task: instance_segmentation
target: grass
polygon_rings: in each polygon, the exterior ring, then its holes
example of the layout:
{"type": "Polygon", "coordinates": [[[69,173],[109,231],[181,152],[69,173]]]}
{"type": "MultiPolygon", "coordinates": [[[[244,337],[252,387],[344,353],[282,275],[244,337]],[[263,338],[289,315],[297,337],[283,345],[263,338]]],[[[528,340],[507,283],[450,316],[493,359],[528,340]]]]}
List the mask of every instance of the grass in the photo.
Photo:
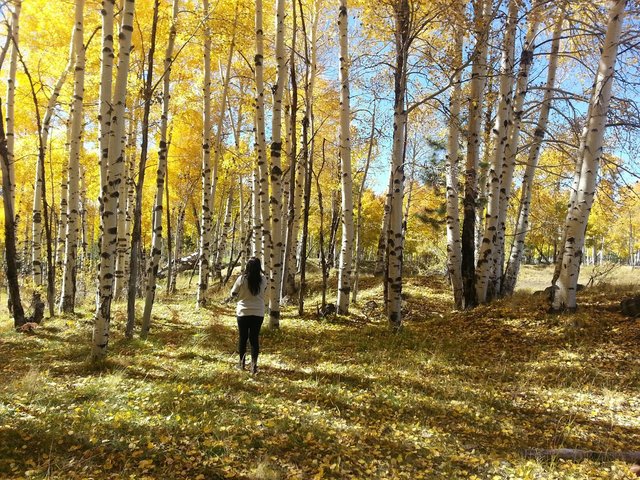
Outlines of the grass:
{"type": "MultiPolygon", "coordinates": [[[[638,285],[588,289],[580,293],[581,310],[573,317],[549,315],[543,302],[525,292],[469,312],[453,312],[445,280],[436,276],[408,279],[406,286],[406,328],[393,335],[382,317],[379,284],[366,278],[359,305],[372,301],[365,314],[355,307],[352,316],[320,321],[313,315],[298,318],[293,307],[284,309],[281,330],[263,330],[260,374],[256,377],[234,370],[236,333],[232,306],[214,302],[211,309],[195,311],[192,295],[159,296],[149,341],[124,339],[124,305],[116,305],[108,360],[97,366],[88,363],[91,312],[50,320],[32,336],[14,332],[8,319],[0,322],[0,478],[100,478],[216,479],[229,478],[267,480],[328,478],[433,479],[501,478],[548,479],[633,478],[624,463],[540,461],[522,457],[524,448],[577,448],[607,451],[637,449],[640,444],[640,364],[637,353],[640,324],[615,312],[621,295],[636,290],[638,285]]],[[[320,296],[315,288],[307,306],[314,312],[320,296]]]]}

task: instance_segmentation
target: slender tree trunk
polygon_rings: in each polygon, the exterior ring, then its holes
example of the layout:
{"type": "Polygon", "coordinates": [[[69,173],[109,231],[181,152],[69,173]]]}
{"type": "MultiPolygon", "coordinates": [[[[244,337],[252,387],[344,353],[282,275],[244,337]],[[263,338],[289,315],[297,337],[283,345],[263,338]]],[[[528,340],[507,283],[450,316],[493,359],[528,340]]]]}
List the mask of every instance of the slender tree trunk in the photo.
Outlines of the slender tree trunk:
{"type": "Polygon", "coordinates": [[[342,190],[342,242],[338,280],[337,311],[341,314],[348,314],[351,283],[354,231],[351,159],[350,120],[351,111],[350,106],[349,71],[348,22],[347,0],[340,0],[338,23],[340,42],[340,80],[341,84],[340,133],[340,147],[342,190]]]}
{"type": "Polygon", "coordinates": [[[389,323],[394,330],[402,328],[402,315],[401,311],[402,297],[402,284],[403,242],[402,235],[404,192],[405,173],[404,169],[405,133],[407,121],[407,113],[405,105],[407,82],[407,71],[408,49],[411,41],[410,36],[411,15],[409,0],[401,0],[394,6],[395,26],[395,42],[396,52],[394,78],[394,120],[391,167],[392,183],[389,226],[387,237],[387,261],[388,275],[386,280],[389,298],[387,311],[389,323]]]}
{"type": "MultiPolygon", "coordinates": [[[[109,179],[103,192],[103,200],[101,249],[99,273],[99,301],[94,324],[92,358],[97,361],[106,355],[109,337],[109,329],[111,317],[111,303],[113,295],[113,279],[115,267],[115,251],[117,235],[117,221],[118,199],[117,194],[123,176],[124,162],[122,138],[124,134],[124,118],[127,80],[129,69],[135,0],[125,0],[119,39],[118,67],[114,92],[108,145],[105,158],[103,151],[103,161],[107,160],[105,172],[109,179]]],[[[104,17],[106,23],[108,12],[104,17]]]]}
{"type": "Polygon", "coordinates": [[[7,82],[6,126],[6,136],[7,160],[9,167],[8,174],[10,177],[10,189],[8,190],[11,198],[12,208],[15,206],[15,179],[14,148],[15,138],[14,133],[16,76],[18,64],[18,52],[21,8],[22,4],[22,0],[14,0],[14,7],[11,17],[11,33],[12,37],[10,61],[7,82]]]}
{"type": "MultiPolygon", "coordinates": [[[[391,202],[391,197],[393,177],[392,173],[390,171],[387,191],[385,197],[384,209],[383,210],[382,224],[376,252],[376,259],[374,269],[374,276],[382,276],[386,270],[386,259],[387,237],[389,225],[391,202]]],[[[385,283],[385,304],[388,299],[386,295],[386,280],[385,283]]]]}
{"type": "Polygon", "coordinates": [[[138,179],[135,190],[135,206],[133,212],[133,227],[131,237],[131,252],[129,266],[129,277],[127,285],[127,321],[125,335],[130,339],[133,335],[136,312],[135,308],[136,296],[142,296],[142,285],[147,284],[144,280],[145,265],[138,264],[145,261],[145,254],[142,248],[142,207],[148,149],[149,128],[150,124],[149,119],[152,100],[154,91],[153,82],[153,77],[159,4],[159,0],[155,0],[153,10],[153,18],[151,28],[151,34],[149,50],[147,56],[147,70],[145,78],[143,115],[141,125],[141,146],[138,179]]]}
{"type": "Polygon", "coordinates": [[[301,317],[304,312],[304,297],[306,293],[306,267],[308,239],[308,231],[313,163],[313,155],[309,153],[309,132],[310,118],[312,111],[310,72],[311,65],[307,35],[306,24],[302,4],[302,0],[299,0],[300,17],[304,41],[305,77],[304,89],[305,91],[305,110],[302,122],[302,143],[301,160],[305,165],[304,202],[302,217],[302,233],[300,251],[300,285],[298,301],[298,313],[301,317]]]}
{"type": "MultiPolygon", "coordinates": [[[[197,307],[203,307],[207,305],[207,294],[209,275],[209,261],[211,245],[209,231],[211,230],[213,203],[211,196],[211,163],[210,154],[211,132],[211,67],[210,63],[211,49],[211,36],[209,23],[205,21],[204,36],[204,72],[203,95],[203,128],[202,173],[202,199],[200,244],[199,277],[197,299],[197,307]]],[[[209,16],[209,0],[203,0],[203,15],[206,20],[209,16]]]]}
{"type": "Polygon", "coordinates": [[[584,149],[579,153],[582,158],[580,179],[575,203],[568,213],[565,226],[566,238],[561,259],[561,268],[558,289],[554,296],[553,305],[554,310],[575,311],[577,305],[576,298],[577,285],[583,252],[585,232],[595,193],[597,174],[602,152],[602,147],[614,75],[615,65],[621,33],[626,0],[611,0],[607,2],[609,13],[606,33],[596,78],[592,91],[590,114],[587,121],[587,135],[584,149]]]}
{"type": "MultiPolygon", "coordinates": [[[[18,279],[17,253],[16,249],[15,226],[13,203],[11,196],[6,196],[3,202],[4,212],[6,271],[6,275],[9,293],[9,302],[14,320],[14,328],[18,328],[25,323],[25,317],[23,307],[21,301],[18,279]]],[[[2,169],[2,187],[4,192],[9,192],[12,190],[10,170],[14,167],[9,161],[9,156],[7,148],[7,140],[2,119],[1,105],[0,108],[0,161],[2,169]]]]}
{"type": "Polygon", "coordinates": [[[270,235],[271,241],[270,270],[271,274],[269,302],[269,325],[273,328],[279,328],[280,312],[280,292],[282,280],[282,274],[283,250],[281,218],[282,214],[282,169],[281,164],[282,142],[282,101],[284,89],[287,82],[287,74],[284,42],[285,24],[285,0],[276,0],[276,39],[275,52],[277,67],[277,75],[276,82],[273,87],[272,140],[270,151],[271,161],[270,171],[271,189],[270,203],[271,207],[271,220],[270,235]]]}
{"type": "MultiPolygon", "coordinates": [[[[177,30],[176,25],[179,8],[179,0],[173,0],[172,19],[167,47],[165,53],[163,87],[163,108],[161,117],[159,151],[158,156],[158,165],[156,179],[156,190],[154,206],[152,213],[153,227],[152,243],[147,272],[147,280],[145,292],[145,301],[141,329],[141,338],[146,338],[150,329],[151,314],[156,292],[156,279],[162,248],[162,226],[163,198],[167,165],[168,150],[167,139],[170,95],[170,77],[173,58],[173,52],[177,30]]],[[[154,26],[157,21],[157,10],[160,2],[156,2],[154,8],[154,26]]],[[[152,46],[156,36],[152,34],[152,46]]],[[[150,67],[149,76],[153,72],[150,67]]],[[[150,51],[150,59],[152,55],[150,51]]]]}
{"type": "Polygon", "coordinates": [[[299,221],[302,196],[303,191],[304,163],[297,160],[297,122],[298,96],[297,77],[295,60],[297,52],[296,47],[297,25],[296,5],[295,0],[292,3],[292,42],[290,58],[291,104],[289,128],[289,165],[290,171],[287,224],[283,270],[282,297],[292,297],[296,291],[295,277],[296,273],[296,259],[299,221]]]}
{"type": "Polygon", "coordinates": [[[501,184],[500,177],[503,168],[506,146],[508,139],[508,127],[512,120],[512,111],[511,104],[514,79],[513,73],[515,38],[515,31],[520,0],[510,0],[503,41],[500,76],[500,86],[498,106],[494,129],[494,143],[488,175],[488,183],[489,187],[487,193],[488,200],[485,218],[485,228],[484,235],[478,256],[476,271],[476,293],[479,303],[485,303],[491,299],[495,293],[492,288],[489,292],[490,283],[498,268],[497,264],[499,256],[498,247],[498,225],[500,193],[501,184]]]}
{"type": "Polygon", "coordinates": [[[81,147],[83,116],[83,103],[85,76],[84,72],[85,62],[85,50],[83,42],[83,28],[84,0],[76,0],[75,13],[75,31],[73,36],[75,45],[74,49],[76,57],[75,65],[74,98],[71,115],[71,139],[68,168],[68,202],[66,234],[66,242],[62,291],[60,306],[60,312],[73,313],[75,306],[77,267],[78,254],[77,250],[80,224],[79,211],[80,207],[79,196],[80,153],[81,147]]]}
{"type": "MultiPolygon", "coordinates": [[[[223,89],[220,102],[218,120],[214,148],[214,156],[212,170],[212,175],[210,197],[212,202],[215,202],[216,191],[218,180],[218,168],[221,157],[222,157],[223,145],[222,141],[223,137],[222,133],[224,125],[225,114],[227,109],[227,100],[231,74],[231,70],[232,62],[235,51],[236,34],[238,15],[238,2],[236,2],[234,22],[233,26],[231,44],[229,49],[223,82],[223,89]]],[[[218,268],[217,260],[219,253],[219,249],[216,249],[213,264],[212,277],[217,276],[222,282],[221,272],[218,268]]],[[[211,245],[219,245],[219,239],[217,238],[211,245]]],[[[218,221],[217,227],[221,226],[218,221]]]]}
{"type": "Polygon", "coordinates": [[[514,291],[524,250],[524,244],[529,225],[529,216],[534,175],[536,170],[543,139],[545,135],[552,101],[559,56],[560,37],[565,13],[563,9],[558,13],[553,34],[545,89],[538,120],[534,133],[534,138],[529,150],[526,166],[522,181],[519,214],[514,240],[502,285],[502,295],[511,295],[514,291]]]}
{"type": "Polygon", "coordinates": [[[264,74],[263,61],[264,57],[263,20],[262,0],[256,0],[255,15],[256,49],[256,54],[254,58],[256,91],[255,98],[256,111],[255,124],[255,134],[257,158],[257,163],[259,171],[259,203],[261,234],[259,238],[261,243],[262,265],[266,268],[270,265],[271,251],[271,227],[269,207],[269,172],[266,155],[265,122],[264,97],[265,91],[263,78],[264,74]]]}
{"type": "Polygon", "coordinates": [[[177,278],[178,270],[177,266],[182,254],[184,223],[185,214],[187,205],[185,200],[179,208],[176,221],[176,226],[174,258],[174,266],[169,289],[170,293],[175,293],[177,289],[177,278]]]}
{"type": "Polygon", "coordinates": [[[68,63],[61,74],[50,96],[42,123],[42,128],[40,133],[42,146],[43,149],[41,153],[42,161],[39,161],[37,166],[34,192],[33,215],[32,249],[33,280],[35,285],[39,286],[44,283],[44,277],[42,267],[42,219],[43,205],[46,201],[46,197],[44,197],[42,192],[46,190],[45,181],[44,159],[46,155],[46,148],[48,143],[51,126],[51,120],[56,107],[61,90],[65,82],[67,77],[74,67],[75,61],[75,46],[74,35],[76,30],[75,25],[72,30],[70,50],[68,63]]]}
{"type": "Polygon", "coordinates": [[[465,178],[463,208],[464,214],[461,238],[462,261],[461,268],[464,290],[464,308],[473,308],[477,303],[475,284],[475,228],[478,188],[477,174],[479,165],[480,145],[480,135],[482,116],[482,107],[484,100],[484,89],[486,84],[488,35],[490,27],[487,13],[491,10],[492,2],[485,0],[474,0],[474,7],[475,14],[474,25],[476,44],[471,75],[469,102],[469,114],[467,141],[467,154],[465,168],[465,178]]]}
{"type": "MultiPolygon", "coordinates": [[[[169,191],[169,171],[167,166],[166,170],[165,189],[166,207],[167,239],[167,264],[168,268],[167,273],[166,293],[171,293],[171,280],[173,275],[172,238],[171,215],[169,191]]],[[[167,151],[170,143],[168,141],[167,151]]]]}
{"type": "Polygon", "coordinates": [[[511,194],[512,185],[516,162],[516,156],[519,142],[525,98],[528,91],[529,75],[534,60],[534,42],[543,12],[540,10],[544,8],[541,0],[536,0],[529,13],[529,23],[521,55],[518,76],[513,104],[513,120],[507,131],[508,137],[504,157],[505,161],[500,179],[500,190],[499,211],[497,229],[497,259],[493,291],[501,295],[503,282],[505,253],[506,220],[511,194]]]}
{"type": "Polygon", "coordinates": [[[259,173],[257,165],[252,168],[251,181],[252,215],[252,234],[251,255],[254,257],[262,257],[262,252],[261,233],[262,229],[260,219],[260,209],[259,186],[259,173]]]}
{"type": "MultiPolygon", "coordinates": [[[[461,268],[462,262],[461,239],[459,211],[459,202],[458,157],[460,129],[460,116],[462,87],[460,82],[461,76],[462,55],[464,36],[464,31],[461,25],[456,22],[454,29],[453,67],[455,71],[450,102],[450,113],[446,163],[445,167],[446,173],[447,244],[447,268],[452,288],[455,307],[460,310],[464,307],[464,300],[463,281],[461,268]]],[[[463,5],[459,2],[456,16],[463,16],[462,9],[463,5]]]]}
{"type": "MultiPolygon", "coordinates": [[[[115,0],[103,0],[101,9],[102,21],[101,69],[100,76],[99,111],[98,117],[99,127],[99,144],[100,192],[98,196],[100,217],[98,246],[99,252],[98,258],[102,258],[102,240],[105,228],[104,202],[110,193],[109,188],[108,170],[109,160],[109,137],[111,126],[112,106],[113,65],[114,61],[113,40],[115,0]]],[[[108,272],[108,266],[106,271],[98,270],[98,282],[112,282],[113,272],[108,272]],[[108,279],[103,279],[100,275],[106,275],[108,279]]],[[[99,309],[101,294],[101,287],[99,287],[96,296],[96,304],[99,309]]],[[[61,207],[58,230],[60,231],[63,212],[61,207]]],[[[65,190],[61,188],[61,199],[66,196],[65,190]]],[[[107,294],[107,287],[104,283],[104,293],[107,294]]],[[[57,253],[56,259],[60,258],[57,253]]],[[[99,268],[103,265],[101,261],[99,268]]],[[[110,263],[106,261],[105,266],[110,263]]]]}
{"type": "MultiPolygon", "coordinates": [[[[233,202],[233,185],[231,185],[229,191],[224,212],[224,218],[216,252],[214,267],[214,271],[220,282],[222,282],[222,268],[227,247],[227,243],[230,227],[231,229],[233,202]]],[[[232,254],[229,258],[233,258],[232,254]]]]}
{"type": "Polygon", "coordinates": [[[315,180],[318,199],[319,227],[319,251],[321,268],[322,282],[322,288],[321,307],[323,311],[326,305],[326,298],[329,269],[325,253],[324,242],[324,214],[322,190],[320,186],[319,178],[325,165],[325,146],[326,140],[323,140],[322,149],[322,163],[318,171],[315,175],[315,180]]]}
{"type": "Polygon", "coordinates": [[[357,212],[355,230],[356,239],[355,244],[355,261],[353,287],[351,302],[355,304],[357,301],[357,297],[359,285],[360,263],[362,255],[361,235],[362,217],[362,198],[365,191],[366,182],[372,156],[375,138],[376,104],[374,103],[371,122],[371,129],[368,143],[368,147],[363,174],[359,185],[357,201],[357,212]]]}

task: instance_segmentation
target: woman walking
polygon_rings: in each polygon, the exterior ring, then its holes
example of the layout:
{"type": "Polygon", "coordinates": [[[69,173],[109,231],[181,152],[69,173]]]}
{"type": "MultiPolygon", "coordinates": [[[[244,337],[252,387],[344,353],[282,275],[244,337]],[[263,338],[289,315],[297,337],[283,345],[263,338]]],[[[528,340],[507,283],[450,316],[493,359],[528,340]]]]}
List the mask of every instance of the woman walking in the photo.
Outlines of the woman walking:
{"type": "Polygon", "coordinates": [[[236,312],[239,336],[238,347],[240,357],[238,365],[239,369],[244,370],[247,339],[251,344],[251,374],[257,374],[257,363],[259,352],[259,335],[264,317],[265,303],[264,294],[267,284],[267,280],[261,267],[260,259],[254,257],[248,260],[244,274],[239,277],[232,288],[231,293],[231,298],[237,298],[236,312]]]}

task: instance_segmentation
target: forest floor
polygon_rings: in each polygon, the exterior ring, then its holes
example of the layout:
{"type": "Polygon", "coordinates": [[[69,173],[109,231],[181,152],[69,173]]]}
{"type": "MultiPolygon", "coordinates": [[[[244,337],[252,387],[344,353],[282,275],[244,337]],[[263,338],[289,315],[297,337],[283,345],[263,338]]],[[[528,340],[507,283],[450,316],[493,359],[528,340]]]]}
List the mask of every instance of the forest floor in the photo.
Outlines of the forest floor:
{"type": "MultiPolygon", "coordinates": [[[[627,285],[600,286],[579,292],[579,312],[570,316],[548,315],[545,300],[526,291],[469,312],[453,312],[448,287],[441,276],[407,278],[404,330],[392,334],[381,312],[382,289],[377,279],[364,278],[359,303],[350,317],[319,319],[313,313],[300,319],[292,306],[284,310],[280,330],[263,329],[259,375],[235,370],[236,332],[233,306],[214,301],[210,309],[195,310],[193,294],[181,293],[167,297],[160,291],[149,341],[123,338],[125,305],[116,304],[108,361],[95,367],[88,360],[92,316],[89,305],[74,317],[56,317],[31,334],[15,333],[5,313],[0,319],[0,478],[187,479],[475,479],[634,479],[627,463],[524,458],[525,448],[575,448],[610,452],[636,450],[640,448],[640,320],[623,317],[617,310],[623,295],[639,291],[640,270],[626,278],[627,285]]],[[[306,305],[314,312],[319,299],[317,289],[306,305]]],[[[522,278],[534,279],[540,269],[525,269],[522,278]]]]}

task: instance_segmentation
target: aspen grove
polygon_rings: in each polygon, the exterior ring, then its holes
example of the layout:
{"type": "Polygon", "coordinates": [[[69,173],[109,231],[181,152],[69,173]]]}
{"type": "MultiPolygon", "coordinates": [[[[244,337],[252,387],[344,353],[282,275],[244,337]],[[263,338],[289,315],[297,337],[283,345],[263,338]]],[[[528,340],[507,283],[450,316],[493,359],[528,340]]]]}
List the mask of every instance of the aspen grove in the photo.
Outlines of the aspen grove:
{"type": "Polygon", "coordinates": [[[383,0],[374,6],[360,1],[293,0],[257,1],[159,0],[81,0],[58,2],[2,0],[2,125],[1,136],[4,275],[15,327],[43,317],[25,311],[46,303],[48,316],[73,315],[79,305],[94,304],[92,354],[96,361],[107,353],[115,305],[127,299],[126,336],[153,335],[154,305],[180,290],[193,296],[193,308],[211,309],[250,255],[260,257],[268,279],[268,326],[286,328],[290,305],[297,303],[299,313],[333,311],[346,317],[357,304],[361,278],[370,274],[382,287],[379,302],[392,329],[402,329],[405,278],[430,271],[447,277],[455,310],[470,309],[514,294],[522,264],[556,264],[556,274],[549,277],[553,310],[574,312],[582,264],[640,264],[638,162],[638,4],[630,1],[463,0],[447,1],[383,0]],[[309,278],[319,269],[322,280],[320,304],[310,302],[309,278]]]}

